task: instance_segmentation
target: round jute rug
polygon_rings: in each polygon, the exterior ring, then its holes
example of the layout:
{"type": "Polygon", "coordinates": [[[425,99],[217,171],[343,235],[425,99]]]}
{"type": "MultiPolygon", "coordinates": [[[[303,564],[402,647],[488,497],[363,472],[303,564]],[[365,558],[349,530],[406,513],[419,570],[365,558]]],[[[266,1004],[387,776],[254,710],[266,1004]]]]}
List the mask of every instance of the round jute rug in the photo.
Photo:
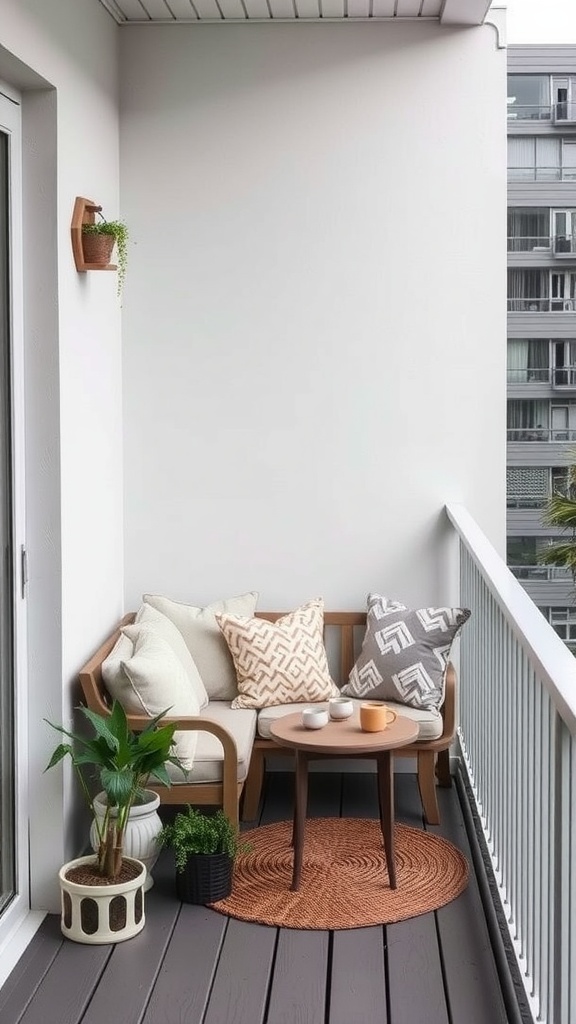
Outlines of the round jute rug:
{"type": "Polygon", "coordinates": [[[292,823],[286,821],[263,826],[243,834],[242,839],[252,844],[252,852],[238,856],[235,863],[232,896],[212,905],[215,910],[238,919],[287,928],[329,930],[356,928],[396,922],[437,909],[457,897],[467,885],[468,865],[462,853],[450,842],[429,833],[400,824],[395,824],[397,890],[390,890],[379,822],[371,819],[321,818],[307,820],[300,891],[290,892],[293,858],[290,844],[292,823]]]}

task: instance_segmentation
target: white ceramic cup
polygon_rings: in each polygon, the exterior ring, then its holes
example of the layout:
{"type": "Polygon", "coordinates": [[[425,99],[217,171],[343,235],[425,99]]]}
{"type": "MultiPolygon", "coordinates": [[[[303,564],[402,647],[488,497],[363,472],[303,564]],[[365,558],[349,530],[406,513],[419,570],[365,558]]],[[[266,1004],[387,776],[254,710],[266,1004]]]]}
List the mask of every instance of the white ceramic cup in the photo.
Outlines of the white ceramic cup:
{"type": "Polygon", "coordinates": [[[336,697],[329,700],[329,715],[332,720],[343,720],[348,718],[353,714],[354,706],[351,700],[345,697],[336,697]]]}
{"type": "Polygon", "coordinates": [[[329,718],[328,711],[324,708],[307,708],[302,711],[302,722],[305,727],[311,729],[318,729],[323,727],[328,724],[329,718]]]}

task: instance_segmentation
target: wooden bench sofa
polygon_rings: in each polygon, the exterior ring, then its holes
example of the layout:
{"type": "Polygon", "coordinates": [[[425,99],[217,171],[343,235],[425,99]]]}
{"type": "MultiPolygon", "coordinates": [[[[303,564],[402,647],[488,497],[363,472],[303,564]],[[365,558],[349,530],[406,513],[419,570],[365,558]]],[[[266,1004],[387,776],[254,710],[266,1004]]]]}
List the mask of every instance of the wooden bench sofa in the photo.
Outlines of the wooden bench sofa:
{"type": "MultiPolygon", "coordinates": [[[[163,804],[219,805],[234,823],[238,824],[240,799],[243,793],[242,819],[251,821],[257,817],[267,757],[291,753],[258,733],[257,712],[254,712],[254,726],[248,758],[243,757],[240,767],[237,745],[233,735],[211,713],[210,702],[200,716],[166,718],[166,722],[177,721],[179,729],[188,729],[211,734],[221,743],[222,749],[214,779],[199,782],[187,781],[169,787],[151,786],[159,795],[163,804]]],[[[451,663],[446,672],[445,698],[442,708],[442,734],[435,739],[419,741],[398,751],[398,756],[411,756],[417,758],[417,778],[425,816],[428,824],[438,824],[440,819],[436,793],[436,782],[443,786],[450,786],[449,749],[455,735],[456,722],[457,676],[451,663]]],[[[366,612],[324,612],[324,630],[332,675],[337,685],[344,685],[355,661],[366,627],[366,612]]],[[[94,712],[110,714],[111,702],[102,678],[102,663],[115,645],[122,627],[134,621],[134,613],[124,616],[118,626],[80,671],[80,681],[85,702],[94,712]]],[[[144,727],[148,720],[145,716],[129,715],[129,726],[135,730],[144,727]]],[[[272,623],[285,612],[256,612],[257,616],[272,623]]],[[[246,716],[248,712],[229,711],[228,715],[246,716]]],[[[287,710],[295,710],[291,704],[287,710]]]]}

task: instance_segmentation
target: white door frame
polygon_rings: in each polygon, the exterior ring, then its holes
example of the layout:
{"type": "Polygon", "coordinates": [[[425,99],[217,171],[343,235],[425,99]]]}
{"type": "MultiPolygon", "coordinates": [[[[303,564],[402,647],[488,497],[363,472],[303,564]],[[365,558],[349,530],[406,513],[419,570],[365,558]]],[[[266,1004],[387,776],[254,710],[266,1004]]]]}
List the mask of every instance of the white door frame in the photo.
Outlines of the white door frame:
{"type": "Polygon", "coordinates": [[[12,520],[14,552],[13,607],[14,637],[14,708],[15,726],[14,745],[15,767],[15,848],[16,892],[0,918],[0,985],[5,980],[44,915],[30,913],[30,894],[28,834],[28,700],[26,606],[20,552],[25,546],[25,460],[23,298],[22,221],[21,109],[19,94],[0,81],[0,131],[9,138],[9,202],[10,318],[12,429],[12,487],[13,501],[12,520]]]}

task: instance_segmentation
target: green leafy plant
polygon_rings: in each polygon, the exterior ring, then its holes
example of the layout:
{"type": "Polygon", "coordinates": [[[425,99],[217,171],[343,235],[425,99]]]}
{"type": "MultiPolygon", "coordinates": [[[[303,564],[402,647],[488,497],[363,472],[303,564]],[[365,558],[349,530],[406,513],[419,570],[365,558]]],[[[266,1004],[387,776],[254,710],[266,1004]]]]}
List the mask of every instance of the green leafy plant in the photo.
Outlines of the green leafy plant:
{"type": "Polygon", "coordinates": [[[225,853],[233,859],[239,852],[249,852],[251,848],[249,844],[241,842],[239,835],[223,811],[219,810],[213,815],[204,814],[188,805],[185,813],[181,812],[177,813],[173,823],[165,824],[158,837],[158,841],[162,846],[171,848],[174,852],[177,871],[182,872],[190,855],[199,854],[205,855],[225,853]]]}
{"type": "Polygon", "coordinates": [[[569,451],[573,461],[567,469],[565,485],[560,492],[555,493],[548,499],[542,514],[542,521],[543,525],[559,528],[566,537],[552,544],[539,555],[539,561],[544,564],[565,568],[569,570],[576,585],[576,448],[569,451]]]}
{"type": "Polygon", "coordinates": [[[99,214],[102,219],[93,223],[86,223],[82,225],[82,233],[88,235],[104,235],[113,236],[117,250],[118,279],[118,295],[121,295],[126,275],[128,260],[128,247],[129,233],[127,225],[121,221],[107,221],[99,214]]]}
{"type": "Polygon", "coordinates": [[[141,797],[148,781],[152,779],[170,787],[170,779],[165,766],[169,761],[187,775],[178,758],[172,755],[171,751],[176,724],[157,726],[166,711],[152,719],[143,731],[135,733],[129,729],[125,712],[118,702],[114,701],[110,716],[102,716],[85,707],[79,708],[93,728],[93,735],[88,737],[67,730],[46,720],[49,725],[73,742],[60,743],[54,751],[45,771],[59,764],[65,757],[70,757],[81,786],[82,791],[95,822],[99,841],[98,868],[101,875],[110,879],[116,878],[122,866],[124,835],[131,807],[141,797]],[[107,797],[107,808],[103,820],[97,817],[84,772],[91,770],[107,797]],[[111,813],[112,808],[116,809],[115,817],[111,813]]]}

